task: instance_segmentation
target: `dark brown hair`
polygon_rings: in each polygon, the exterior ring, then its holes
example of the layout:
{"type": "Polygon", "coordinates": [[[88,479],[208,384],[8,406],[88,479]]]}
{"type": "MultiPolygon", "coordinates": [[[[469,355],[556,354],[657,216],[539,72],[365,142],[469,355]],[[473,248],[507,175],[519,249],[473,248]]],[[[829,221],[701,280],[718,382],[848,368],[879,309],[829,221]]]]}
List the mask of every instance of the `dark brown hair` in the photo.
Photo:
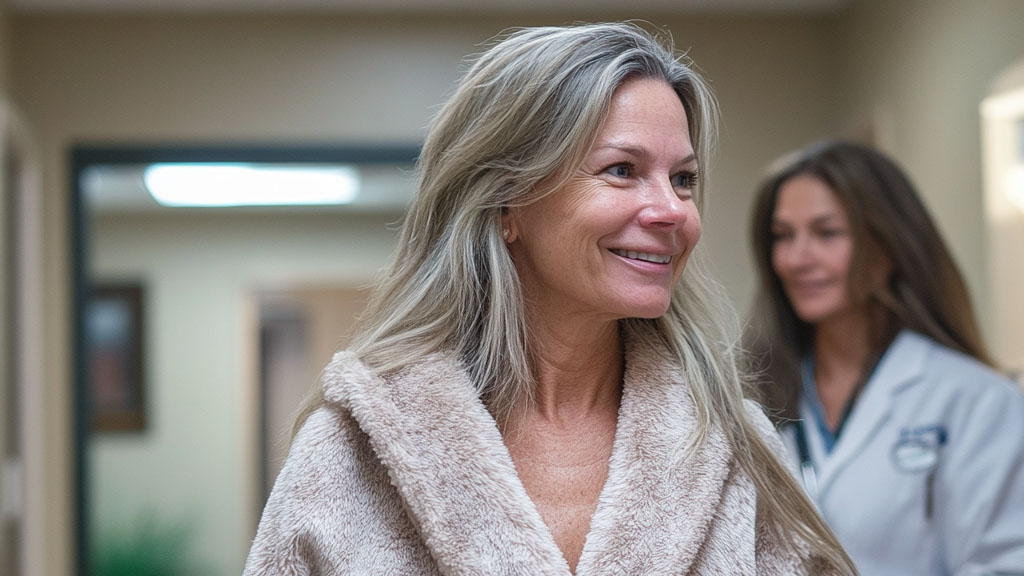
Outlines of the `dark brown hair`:
{"type": "Polygon", "coordinates": [[[965,283],[938,230],[909,179],[890,158],[871,148],[850,142],[828,141],[811,145],[779,161],[758,190],[751,222],[751,237],[760,286],[749,343],[765,381],[765,403],[776,420],[795,417],[800,388],[799,359],[810,352],[814,328],[797,317],[772,266],[772,224],[778,193],[783,183],[800,174],[819,178],[831,189],[846,210],[854,243],[854,252],[849,279],[851,296],[878,313],[871,315],[872,358],[879,358],[897,331],[907,328],[991,365],[976,322],[965,283]],[[890,268],[886,278],[879,278],[879,266],[890,268]]]}

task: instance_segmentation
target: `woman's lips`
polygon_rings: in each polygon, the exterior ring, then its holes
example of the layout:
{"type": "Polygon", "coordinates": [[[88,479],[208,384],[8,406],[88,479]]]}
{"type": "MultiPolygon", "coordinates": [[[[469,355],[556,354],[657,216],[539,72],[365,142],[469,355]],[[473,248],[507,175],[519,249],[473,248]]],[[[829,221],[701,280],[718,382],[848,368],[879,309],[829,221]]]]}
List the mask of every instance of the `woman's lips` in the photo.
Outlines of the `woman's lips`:
{"type": "Polygon", "coordinates": [[[795,293],[802,294],[814,294],[830,287],[833,283],[829,280],[815,280],[811,281],[804,281],[789,283],[790,290],[795,293]]]}
{"type": "Polygon", "coordinates": [[[654,253],[617,249],[613,249],[610,251],[621,257],[632,260],[636,260],[658,264],[668,264],[672,259],[671,255],[658,254],[654,253]]]}

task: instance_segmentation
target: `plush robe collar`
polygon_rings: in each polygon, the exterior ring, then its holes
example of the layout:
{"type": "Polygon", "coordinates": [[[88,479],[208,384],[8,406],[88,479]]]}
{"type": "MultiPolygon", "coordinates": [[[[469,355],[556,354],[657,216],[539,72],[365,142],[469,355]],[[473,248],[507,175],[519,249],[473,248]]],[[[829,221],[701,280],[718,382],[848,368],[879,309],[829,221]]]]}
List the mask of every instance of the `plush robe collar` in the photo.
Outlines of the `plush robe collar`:
{"type": "MultiPolygon", "coordinates": [[[[523,573],[568,576],[569,567],[521,482],[495,422],[477,396],[466,371],[453,356],[438,354],[387,378],[378,377],[349,353],[339,353],[325,373],[325,399],[350,410],[388,472],[441,571],[446,574],[501,574],[523,573]]],[[[721,429],[712,426],[705,442],[684,464],[684,451],[696,433],[696,409],[687,385],[678,370],[673,370],[661,344],[626,335],[626,365],[622,397],[608,475],[576,571],[577,575],[650,573],[671,567],[673,573],[687,573],[704,543],[731,469],[731,452],[721,429]]]]}

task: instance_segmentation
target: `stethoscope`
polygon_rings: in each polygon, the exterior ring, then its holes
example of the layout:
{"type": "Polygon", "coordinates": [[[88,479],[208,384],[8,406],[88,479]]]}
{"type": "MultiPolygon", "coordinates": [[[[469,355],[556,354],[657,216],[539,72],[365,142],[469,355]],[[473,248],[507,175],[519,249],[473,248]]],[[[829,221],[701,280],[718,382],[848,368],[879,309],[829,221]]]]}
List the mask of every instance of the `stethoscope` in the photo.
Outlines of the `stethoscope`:
{"type": "MultiPolygon", "coordinates": [[[[892,454],[895,466],[907,472],[926,471],[924,515],[926,520],[930,520],[934,517],[935,495],[935,484],[942,448],[947,442],[948,434],[944,426],[932,426],[916,431],[919,436],[923,433],[931,433],[931,438],[903,438],[894,446],[892,454]]],[[[806,419],[793,422],[794,434],[800,462],[800,471],[805,491],[812,501],[817,503],[819,494],[815,467],[811,458],[805,427],[807,423],[806,419]]],[[[849,404],[834,435],[837,440],[839,434],[849,415],[851,408],[849,404]]]]}
{"type": "Polygon", "coordinates": [[[795,437],[798,453],[800,460],[800,471],[805,491],[812,501],[817,501],[818,495],[818,490],[816,472],[814,465],[811,459],[806,433],[804,428],[805,424],[804,421],[797,421],[793,423],[795,437]]]}
{"type": "MultiPolygon", "coordinates": [[[[819,496],[816,470],[811,455],[805,427],[809,424],[807,418],[793,422],[794,433],[800,464],[800,472],[805,490],[812,501],[816,502],[819,496]]],[[[846,404],[836,429],[832,433],[833,443],[837,442],[864,385],[856,387],[846,404]]],[[[814,387],[814,370],[812,360],[808,357],[801,364],[801,371],[802,383],[806,391],[808,387],[814,387]]],[[[812,416],[816,419],[824,416],[812,416]]]]}
{"type": "MultiPolygon", "coordinates": [[[[794,433],[800,464],[800,472],[805,490],[811,500],[816,502],[819,496],[816,470],[812,459],[805,427],[808,423],[806,419],[793,422],[794,433]]],[[[851,397],[845,408],[839,423],[833,434],[834,441],[838,441],[841,432],[849,417],[859,391],[851,397]]]]}
{"type": "MultiPolygon", "coordinates": [[[[908,438],[901,438],[893,450],[893,460],[898,467],[907,471],[926,470],[924,515],[929,521],[934,515],[935,480],[941,448],[946,444],[948,434],[944,426],[930,426],[908,431],[914,433],[908,438]]],[[[819,491],[816,472],[809,445],[806,426],[817,424],[823,428],[823,424],[809,421],[819,419],[821,415],[815,415],[808,419],[797,420],[792,423],[796,446],[800,462],[799,468],[805,491],[813,503],[818,503],[819,491]]],[[[838,442],[841,433],[864,386],[857,386],[845,407],[837,427],[832,434],[832,443],[838,442]]],[[[813,387],[813,368],[809,361],[804,361],[801,372],[805,382],[813,387]]]]}

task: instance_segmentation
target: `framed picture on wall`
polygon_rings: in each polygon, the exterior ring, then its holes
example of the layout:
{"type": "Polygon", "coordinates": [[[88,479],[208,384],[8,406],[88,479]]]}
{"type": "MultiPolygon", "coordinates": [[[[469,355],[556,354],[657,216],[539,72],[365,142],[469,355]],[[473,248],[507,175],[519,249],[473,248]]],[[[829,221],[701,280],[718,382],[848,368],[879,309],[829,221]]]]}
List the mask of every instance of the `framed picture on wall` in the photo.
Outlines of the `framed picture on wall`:
{"type": "Polygon", "coordinates": [[[94,284],[91,291],[86,318],[86,344],[88,359],[89,400],[93,431],[140,431],[145,429],[145,402],[144,309],[144,290],[141,283],[94,284]]]}

